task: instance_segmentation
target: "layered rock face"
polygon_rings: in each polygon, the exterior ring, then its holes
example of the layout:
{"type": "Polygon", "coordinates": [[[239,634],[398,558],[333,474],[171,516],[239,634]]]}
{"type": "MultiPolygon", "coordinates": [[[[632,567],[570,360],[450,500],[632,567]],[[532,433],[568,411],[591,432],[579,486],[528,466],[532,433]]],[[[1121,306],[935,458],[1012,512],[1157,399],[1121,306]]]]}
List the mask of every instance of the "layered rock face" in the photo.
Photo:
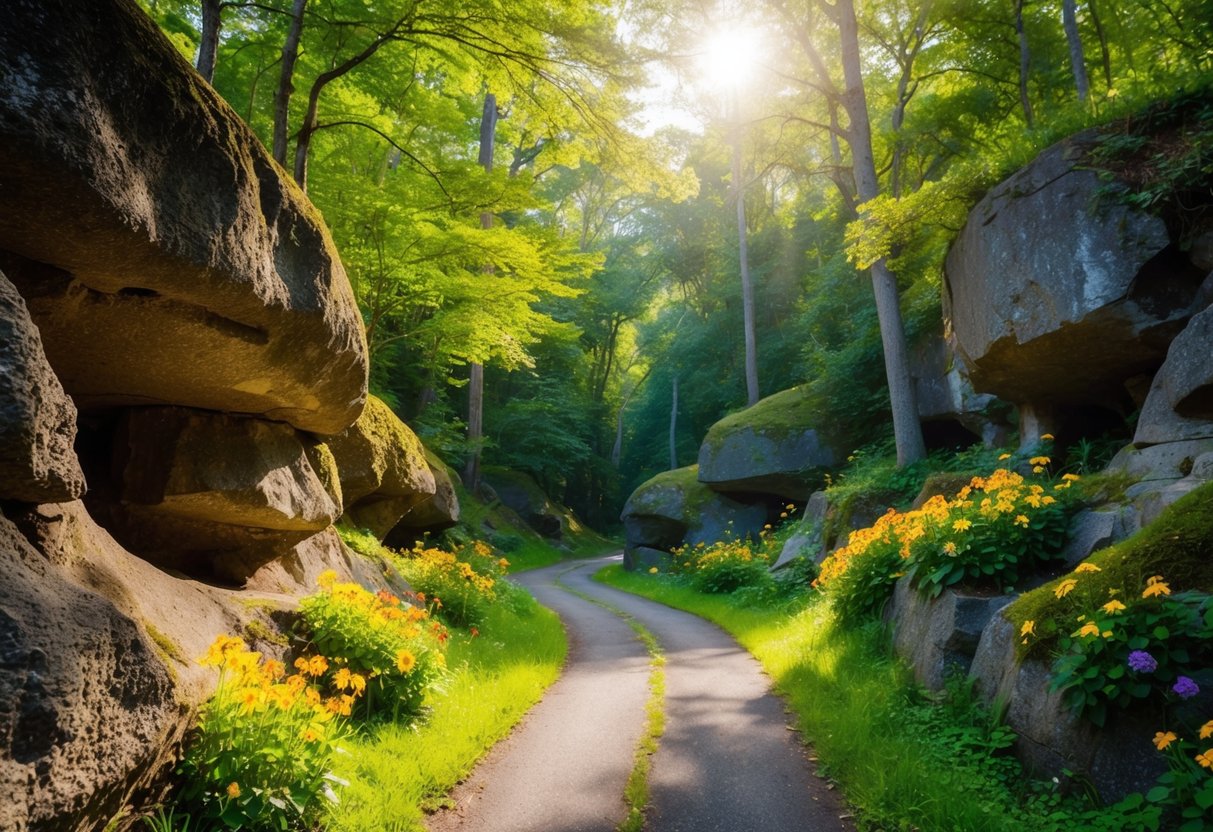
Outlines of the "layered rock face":
{"type": "Polygon", "coordinates": [[[1158,368],[1172,339],[1185,326],[1206,273],[1177,248],[1161,218],[1125,206],[1107,195],[1107,186],[1095,171],[1083,168],[1083,155],[1097,136],[1087,132],[1058,143],[989,193],[972,211],[946,262],[945,310],[954,330],[957,350],[976,389],[1042,409],[1055,404],[1100,404],[1125,397],[1125,381],[1158,368]]]}
{"type": "MultiPolygon", "coordinates": [[[[153,802],[197,705],[214,689],[214,672],[193,662],[220,633],[269,633],[325,568],[374,588],[403,589],[384,565],[364,562],[344,548],[332,525],[343,513],[382,534],[411,510],[442,496],[441,517],[459,516],[453,488],[442,492],[417,440],[381,402],[373,402],[365,419],[367,356],[361,317],[331,239],[316,211],[237,117],[196,74],[131,0],[12,0],[0,15],[0,453],[0,824],[4,832],[82,832],[103,828],[127,805],[153,802]]],[[[267,640],[254,646],[279,655],[283,648],[267,640]]]]}
{"type": "Polygon", "coordinates": [[[315,209],[273,161],[245,124],[185,63],[132,1],[15,0],[6,4],[0,37],[0,228],[0,249],[21,256],[7,264],[39,327],[50,362],[79,407],[160,403],[259,415],[322,434],[339,432],[356,419],[365,399],[367,356],[361,319],[334,246],[315,209]]]}

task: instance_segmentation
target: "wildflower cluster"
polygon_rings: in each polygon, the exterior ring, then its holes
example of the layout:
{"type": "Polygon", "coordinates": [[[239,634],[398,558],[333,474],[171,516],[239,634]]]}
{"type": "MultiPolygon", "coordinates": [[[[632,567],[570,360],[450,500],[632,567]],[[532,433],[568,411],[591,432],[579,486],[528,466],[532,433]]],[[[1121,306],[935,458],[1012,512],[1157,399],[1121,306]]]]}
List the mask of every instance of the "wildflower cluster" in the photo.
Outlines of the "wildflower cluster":
{"type": "Polygon", "coordinates": [[[369,717],[380,713],[394,717],[419,712],[425,694],[445,673],[444,646],[448,638],[447,629],[424,609],[386,592],[372,593],[357,584],[338,582],[332,571],[320,575],[320,591],[300,601],[300,609],[311,655],[296,660],[296,667],[313,677],[322,688],[333,693],[347,707],[341,713],[349,716],[356,697],[362,697],[361,713],[369,717]]]}
{"type": "Polygon", "coordinates": [[[1169,807],[1178,819],[1177,828],[1182,832],[1198,832],[1213,828],[1213,720],[1208,720],[1195,729],[1181,728],[1182,734],[1169,730],[1156,732],[1152,742],[1158,750],[1166,755],[1169,770],[1159,778],[1158,784],[1148,795],[1153,802],[1169,807]]]}
{"type": "MultiPolygon", "coordinates": [[[[778,556],[783,544],[783,536],[770,524],[766,524],[755,540],[734,538],[730,535],[723,540],[710,544],[700,543],[675,549],[672,553],[670,573],[687,577],[695,588],[707,593],[731,593],[743,588],[764,586],[772,582],[769,570],[770,565],[778,556]]],[[[787,504],[780,513],[780,520],[786,522],[795,508],[795,504],[787,504]]]]}
{"type": "MultiPolygon", "coordinates": [[[[916,587],[933,598],[946,587],[962,583],[989,586],[1002,591],[1014,586],[1022,571],[1055,557],[1063,547],[1070,510],[1069,489],[1078,476],[1066,473],[1059,482],[1030,482],[1018,473],[1000,468],[988,477],[975,477],[951,499],[935,495],[919,509],[901,513],[891,509],[872,526],[852,532],[846,545],[834,551],[822,565],[818,584],[831,592],[841,615],[860,615],[878,611],[891,594],[893,581],[908,573],[916,587]]],[[[1031,463],[1044,474],[1048,457],[1035,457],[1031,463]]]]}
{"type": "Polygon", "coordinates": [[[398,564],[401,572],[414,588],[425,597],[431,611],[452,626],[462,627],[483,626],[491,605],[497,598],[498,581],[503,577],[509,565],[507,560],[495,556],[492,547],[481,541],[474,541],[454,553],[419,544],[409,551],[401,553],[402,557],[398,564]]]}
{"type": "MultiPolygon", "coordinates": [[[[1159,575],[1148,578],[1141,590],[1130,593],[1123,588],[1109,588],[1106,602],[1075,617],[1074,630],[1060,639],[1061,655],[1053,665],[1053,688],[1063,691],[1065,702],[1096,724],[1103,725],[1109,706],[1123,708],[1143,699],[1186,700],[1196,695],[1213,652],[1213,599],[1201,592],[1172,593],[1168,582],[1159,575]]],[[[1077,591],[1086,575],[1101,571],[1095,564],[1083,563],[1067,578],[1058,583],[1053,592],[1061,599],[1077,591]]],[[[1020,634],[1025,643],[1036,637],[1034,620],[1024,621],[1020,634]]]]}
{"type": "Polygon", "coordinates": [[[348,729],[342,717],[359,691],[325,697],[316,682],[328,662],[320,655],[303,661],[299,671],[289,676],[283,663],[250,651],[242,639],[220,635],[200,662],[220,669],[220,682],[214,695],[202,709],[197,728],[178,771],[183,783],[178,803],[204,827],[257,830],[286,828],[286,824],[303,825],[314,813],[322,795],[335,798],[328,783],[331,758],[348,729]]]}

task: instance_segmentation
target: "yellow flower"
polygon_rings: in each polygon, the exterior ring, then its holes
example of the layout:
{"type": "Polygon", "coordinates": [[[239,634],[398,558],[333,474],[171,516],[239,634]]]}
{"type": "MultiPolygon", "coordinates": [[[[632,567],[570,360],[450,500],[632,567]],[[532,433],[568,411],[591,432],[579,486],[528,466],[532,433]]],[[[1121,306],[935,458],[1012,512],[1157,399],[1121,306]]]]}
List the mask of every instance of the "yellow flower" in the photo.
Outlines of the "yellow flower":
{"type": "Polygon", "coordinates": [[[1142,598],[1148,598],[1160,595],[1170,595],[1171,591],[1169,585],[1163,580],[1162,576],[1154,576],[1148,579],[1146,588],[1142,594],[1142,598]]]}
{"type": "Polygon", "coordinates": [[[1012,455],[1009,453],[1004,453],[998,456],[998,461],[1004,461],[1011,458],[1012,455]]]}
{"type": "Polygon", "coordinates": [[[1208,738],[1209,736],[1213,736],[1213,720],[1210,720],[1201,727],[1199,733],[1199,738],[1204,739],[1208,738]]]}
{"type": "Polygon", "coordinates": [[[402,649],[396,653],[396,665],[399,671],[403,673],[410,673],[416,665],[416,658],[411,652],[406,649],[402,649]]]}
{"type": "Polygon", "coordinates": [[[1036,466],[1041,466],[1048,465],[1051,461],[1050,457],[1044,456],[1037,456],[1029,459],[1029,464],[1036,466]]]}
{"type": "Polygon", "coordinates": [[[943,550],[946,554],[951,555],[955,555],[957,551],[957,548],[955,543],[951,541],[947,541],[943,546],[943,550]]]}
{"type": "Polygon", "coordinates": [[[334,570],[326,570],[319,575],[317,580],[318,586],[322,589],[327,590],[332,588],[336,582],[338,577],[334,570]]]}
{"type": "Polygon", "coordinates": [[[1087,622],[1086,624],[1072,635],[1076,637],[1096,636],[1100,634],[1100,630],[1097,624],[1093,622],[1087,622]]]}
{"type": "Polygon", "coordinates": [[[1208,768],[1213,768],[1213,749],[1209,749],[1204,752],[1195,756],[1196,761],[1203,767],[1208,768]]]}
{"type": "Polygon", "coordinates": [[[1055,437],[1050,433],[1046,433],[1041,435],[1040,440],[1052,441],[1055,437]]]}
{"type": "Polygon", "coordinates": [[[967,530],[972,527],[972,522],[964,517],[955,521],[952,526],[953,530],[962,532],[967,530]]]}
{"type": "Polygon", "coordinates": [[[342,667],[334,674],[333,681],[334,686],[339,690],[344,690],[350,686],[351,674],[348,668],[342,667]]]}
{"type": "Polygon", "coordinates": [[[1029,518],[1026,515],[1020,514],[1015,517],[1014,522],[1017,525],[1019,525],[1025,528],[1029,526],[1030,522],[1029,518]]]}
{"type": "Polygon", "coordinates": [[[1035,465],[1032,469],[1033,473],[1038,474],[1042,474],[1045,470],[1044,466],[1039,465],[1035,465]]]}
{"type": "Polygon", "coordinates": [[[1060,598],[1064,597],[1072,591],[1078,583],[1075,579],[1066,579],[1061,581],[1055,590],[1055,597],[1060,598]]]}
{"type": "Polygon", "coordinates": [[[1094,573],[1102,571],[1097,565],[1089,562],[1083,562],[1074,569],[1075,573],[1094,573]]]}
{"type": "Polygon", "coordinates": [[[226,791],[229,798],[234,799],[239,797],[241,793],[241,790],[237,782],[233,781],[227,787],[226,791]]]}
{"type": "Polygon", "coordinates": [[[780,519],[785,519],[788,517],[788,513],[785,511],[780,513],[780,519]]]}
{"type": "Polygon", "coordinates": [[[1163,750],[1178,738],[1174,732],[1168,731],[1166,732],[1156,732],[1153,741],[1158,750],[1163,750]]]}
{"type": "Polygon", "coordinates": [[[1077,481],[1081,479],[1081,476],[1071,473],[1067,473],[1062,476],[1063,480],[1071,482],[1077,481]]]}
{"type": "Polygon", "coordinates": [[[1025,638],[1030,635],[1036,635],[1035,628],[1035,620],[1025,620],[1021,628],[1020,636],[1025,638]]]}
{"type": "Polygon", "coordinates": [[[317,655],[312,657],[308,663],[308,671],[313,677],[318,677],[324,674],[328,668],[328,660],[323,656],[317,655]]]}
{"type": "Polygon", "coordinates": [[[1126,609],[1125,605],[1118,600],[1113,599],[1101,607],[1107,614],[1114,615],[1126,609]]]}
{"type": "Polygon", "coordinates": [[[659,571],[658,567],[654,566],[648,570],[650,574],[657,574],[659,571]]]}
{"type": "Polygon", "coordinates": [[[350,685],[356,696],[357,695],[363,693],[366,687],[366,681],[365,677],[359,674],[351,674],[350,679],[350,685]]]}

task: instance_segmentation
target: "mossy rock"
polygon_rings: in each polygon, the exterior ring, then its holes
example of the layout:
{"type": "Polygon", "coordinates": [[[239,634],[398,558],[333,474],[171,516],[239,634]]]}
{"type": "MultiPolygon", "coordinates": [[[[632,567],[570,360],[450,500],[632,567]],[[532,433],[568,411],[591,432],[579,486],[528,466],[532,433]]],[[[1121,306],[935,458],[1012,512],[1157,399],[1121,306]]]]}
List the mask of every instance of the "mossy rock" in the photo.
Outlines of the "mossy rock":
{"type": "Polygon", "coordinates": [[[483,480],[491,487],[503,504],[515,511],[527,525],[546,538],[558,540],[562,537],[566,526],[565,513],[527,473],[492,466],[483,468],[483,480]]]}
{"type": "Polygon", "coordinates": [[[766,521],[767,511],[766,506],[746,504],[717,493],[699,481],[697,465],[660,473],[639,486],[628,499],[621,516],[629,549],[639,546],[668,550],[684,543],[713,542],[729,535],[740,537],[757,533],[766,521]]]}
{"type": "Polygon", "coordinates": [[[718,491],[769,494],[784,498],[805,500],[821,483],[824,471],[836,465],[837,455],[812,426],[821,418],[809,400],[807,386],[800,386],[767,397],[751,407],[725,417],[710,428],[699,451],[699,480],[718,491]]]}
{"type": "Polygon", "coordinates": [[[1156,521],[1124,541],[1095,553],[1085,561],[1099,567],[1100,571],[1064,575],[1022,596],[1002,613],[1018,630],[1025,621],[1034,621],[1038,638],[1018,647],[1020,656],[1047,656],[1062,630],[1070,629],[1078,615],[1088,612],[1107,602],[1110,590],[1137,593],[1151,575],[1163,575],[1173,591],[1194,590],[1213,593],[1213,482],[1199,487],[1164,510],[1156,521]],[[1076,588],[1063,598],[1056,598],[1055,591],[1059,583],[1066,578],[1077,579],[1076,588]]]}

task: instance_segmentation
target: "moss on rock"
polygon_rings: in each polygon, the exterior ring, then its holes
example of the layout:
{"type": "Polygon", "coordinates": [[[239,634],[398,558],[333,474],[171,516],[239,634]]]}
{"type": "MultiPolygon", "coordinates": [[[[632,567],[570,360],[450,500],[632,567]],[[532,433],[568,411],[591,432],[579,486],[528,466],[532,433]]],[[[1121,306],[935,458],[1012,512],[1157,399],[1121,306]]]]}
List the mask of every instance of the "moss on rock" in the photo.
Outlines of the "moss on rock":
{"type": "Polygon", "coordinates": [[[1077,616],[1089,612],[1108,601],[1111,591],[1138,592],[1150,576],[1163,575],[1173,591],[1194,590],[1213,593],[1213,500],[1213,482],[1198,488],[1166,509],[1156,521],[1127,540],[1097,552],[1085,561],[1098,567],[1100,571],[1064,575],[1022,596],[1002,613],[1018,630],[1027,621],[1034,621],[1037,638],[1019,646],[1020,657],[1045,657],[1056,643],[1058,634],[1072,625],[1077,616]],[[1069,578],[1077,579],[1076,587],[1063,598],[1056,597],[1055,591],[1060,582],[1069,578]]]}

